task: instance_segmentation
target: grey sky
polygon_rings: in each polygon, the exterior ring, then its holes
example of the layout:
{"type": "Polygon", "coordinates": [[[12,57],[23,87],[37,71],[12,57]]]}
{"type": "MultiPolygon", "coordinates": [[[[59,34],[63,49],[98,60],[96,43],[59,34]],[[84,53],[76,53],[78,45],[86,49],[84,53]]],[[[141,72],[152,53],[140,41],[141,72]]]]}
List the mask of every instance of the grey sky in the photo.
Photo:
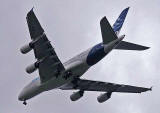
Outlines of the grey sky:
{"type": "Polygon", "coordinates": [[[1,0],[0,9],[0,50],[1,52],[0,57],[1,61],[0,66],[1,79],[0,80],[0,112],[3,113],[75,113],[155,113],[159,112],[160,92],[160,74],[160,62],[159,58],[160,52],[159,50],[160,46],[159,37],[160,15],[159,10],[160,0],[113,0],[47,0],[1,0]],[[129,6],[131,7],[127,16],[126,20],[122,29],[121,34],[126,34],[125,40],[152,47],[148,50],[139,52],[131,51],[113,51],[104,59],[84,74],[83,78],[126,84],[142,86],[148,87],[153,86],[153,91],[140,94],[128,94],[114,93],[111,99],[102,104],[99,104],[96,99],[99,94],[98,92],[86,92],[83,98],[76,102],[71,102],[69,98],[73,91],[69,91],[53,90],[42,94],[28,101],[28,106],[21,105],[23,103],[18,101],[17,97],[22,88],[29,82],[39,74],[37,72],[29,75],[25,72],[25,67],[35,61],[32,51],[28,55],[23,55],[19,52],[19,48],[30,41],[30,38],[25,18],[27,13],[34,5],[34,10],[46,33],[53,46],[54,46],[57,53],[62,62],[67,60],[77,54],[101,41],[101,34],[99,24],[100,19],[104,16],[106,16],[112,25],[120,13],[123,9],[129,6]]]}

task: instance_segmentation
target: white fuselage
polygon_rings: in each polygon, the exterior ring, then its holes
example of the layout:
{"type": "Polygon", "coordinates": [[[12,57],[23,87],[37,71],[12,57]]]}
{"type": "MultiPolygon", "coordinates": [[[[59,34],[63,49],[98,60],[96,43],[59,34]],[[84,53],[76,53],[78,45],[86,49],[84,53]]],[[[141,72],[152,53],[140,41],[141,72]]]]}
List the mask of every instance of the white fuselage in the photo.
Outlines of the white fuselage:
{"type": "Polygon", "coordinates": [[[106,55],[116,46],[119,44],[116,42],[119,42],[123,39],[117,39],[110,43],[106,45],[105,45],[101,43],[97,45],[92,48],[89,49],[74,57],[63,64],[65,68],[65,71],[71,71],[72,73],[72,77],[71,75],[68,79],[64,79],[62,74],[57,77],[58,78],[54,77],[46,82],[42,83],[41,84],[40,77],[39,77],[35,79],[25,87],[24,88],[18,97],[20,101],[24,101],[29,99],[41,93],[42,92],[47,91],[53,89],[59,88],[67,83],[71,82],[75,77],[79,77],[83,75],[91,66],[95,64],[99,61],[106,55]]]}
{"type": "Polygon", "coordinates": [[[91,66],[87,65],[86,60],[88,53],[90,50],[89,48],[87,51],[83,52],[80,54],[74,57],[63,64],[65,68],[66,71],[70,70],[71,71],[73,76],[72,76],[66,80],[64,79],[63,79],[62,75],[59,75],[58,78],[53,77],[53,79],[51,79],[48,81],[44,83],[41,83],[40,78],[41,77],[35,78],[35,79],[30,82],[32,83],[30,83],[24,87],[19,96],[19,100],[23,101],[31,98],[35,96],[44,91],[47,91],[53,89],[58,88],[66,83],[67,83],[73,79],[75,77],[79,77],[83,75],[89,68],[91,66]]]}

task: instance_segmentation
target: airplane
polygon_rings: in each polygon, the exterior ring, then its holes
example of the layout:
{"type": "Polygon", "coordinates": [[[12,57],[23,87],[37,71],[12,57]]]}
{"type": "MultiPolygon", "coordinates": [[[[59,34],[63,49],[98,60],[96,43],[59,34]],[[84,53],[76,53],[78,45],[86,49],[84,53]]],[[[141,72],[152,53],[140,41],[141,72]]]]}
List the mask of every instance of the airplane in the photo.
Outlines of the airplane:
{"type": "Polygon", "coordinates": [[[70,97],[71,101],[77,101],[83,96],[85,91],[98,91],[104,93],[97,97],[97,102],[102,103],[111,98],[112,92],[131,93],[139,93],[148,91],[153,89],[149,88],[118,84],[84,79],[79,78],[90,68],[96,64],[113,50],[115,49],[122,50],[145,50],[150,48],[148,47],[128,42],[123,40],[125,35],[118,36],[121,29],[129,9],[128,7],[122,11],[115,23],[114,23],[112,27],[106,17],[104,17],[100,20],[100,24],[102,37],[102,42],[90,48],[74,57],[63,63],[61,62],[47,37],[36,16],[33,9],[29,11],[26,18],[31,38],[31,42],[25,45],[20,49],[21,53],[25,54],[33,50],[35,57],[37,61],[26,68],[26,72],[30,74],[37,70],[38,70],[40,76],[32,80],[28,85],[23,88],[18,97],[18,101],[23,101],[24,106],[28,103],[26,101],[40,94],[40,93],[54,89],[69,90],[77,90],[70,97]]]}

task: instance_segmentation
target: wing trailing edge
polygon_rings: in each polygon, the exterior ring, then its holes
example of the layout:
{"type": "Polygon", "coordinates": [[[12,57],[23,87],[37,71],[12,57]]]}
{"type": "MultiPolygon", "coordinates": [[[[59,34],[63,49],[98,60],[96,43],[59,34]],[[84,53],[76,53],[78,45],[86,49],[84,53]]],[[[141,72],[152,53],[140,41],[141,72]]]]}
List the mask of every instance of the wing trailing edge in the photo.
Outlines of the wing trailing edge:
{"type": "Polygon", "coordinates": [[[151,88],[140,87],[128,85],[118,84],[106,82],[97,81],[82,79],[80,79],[76,81],[76,84],[70,83],[67,84],[61,87],[60,89],[65,90],[75,90],[90,91],[108,92],[114,92],[129,93],[140,93],[148,91],[151,91],[152,90],[152,86],[151,88]]]}

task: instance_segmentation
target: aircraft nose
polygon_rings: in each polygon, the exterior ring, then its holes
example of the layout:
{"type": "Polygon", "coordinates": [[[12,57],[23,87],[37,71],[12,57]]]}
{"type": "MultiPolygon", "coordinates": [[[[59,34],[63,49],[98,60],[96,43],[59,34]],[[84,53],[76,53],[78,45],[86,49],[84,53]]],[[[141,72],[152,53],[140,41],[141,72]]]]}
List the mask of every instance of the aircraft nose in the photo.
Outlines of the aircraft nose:
{"type": "Polygon", "coordinates": [[[19,101],[22,101],[23,99],[21,95],[19,95],[18,98],[19,101]]]}
{"type": "Polygon", "coordinates": [[[19,95],[18,98],[19,101],[24,101],[24,91],[22,90],[19,95]]]}

